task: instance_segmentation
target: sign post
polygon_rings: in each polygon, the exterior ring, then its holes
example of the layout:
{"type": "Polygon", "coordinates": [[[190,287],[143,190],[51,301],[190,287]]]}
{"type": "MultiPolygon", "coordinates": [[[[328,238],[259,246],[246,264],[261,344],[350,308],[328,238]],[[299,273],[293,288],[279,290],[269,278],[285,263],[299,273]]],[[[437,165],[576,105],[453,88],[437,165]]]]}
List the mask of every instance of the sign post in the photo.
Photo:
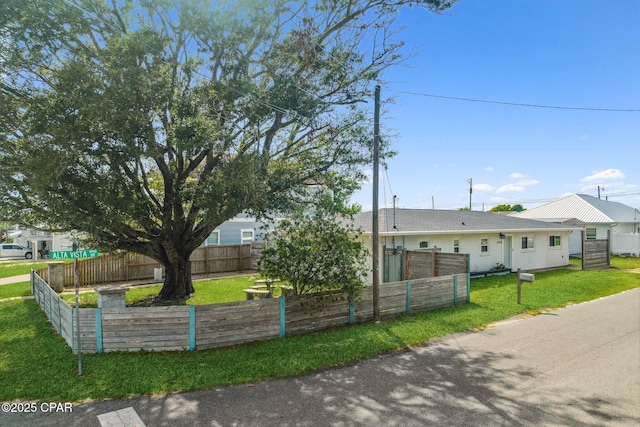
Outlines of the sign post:
{"type": "Polygon", "coordinates": [[[80,323],[79,297],[80,279],[80,272],[78,258],[92,258],[98,256],[98,250],[93,249],[89,250],[65,251],[50,251],[50,259],[55,260],[73,259],[74,279],[76,318],[77,341],[78,362],[78,376],[82,376],[81,338],[80,323]]]}
{"type": "Polygon", "coordinates": [[[517,271],[518,276],[517,289],[517,303],[520,304],[521,302],[521,286],[522,282],[533,282],[535,279],[535,275],[531,273],[521,273],[521,269],[519,267],[517,271]]]}

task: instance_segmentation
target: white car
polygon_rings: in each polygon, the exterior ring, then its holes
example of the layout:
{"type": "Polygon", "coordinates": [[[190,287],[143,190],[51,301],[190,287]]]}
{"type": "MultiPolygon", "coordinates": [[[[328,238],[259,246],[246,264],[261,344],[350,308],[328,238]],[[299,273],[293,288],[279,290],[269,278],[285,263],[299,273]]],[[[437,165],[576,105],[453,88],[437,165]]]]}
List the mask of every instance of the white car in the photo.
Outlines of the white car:
{"type": "Polygon", "coordinates": [[[31,248],[26,248],[22,246],[17,244],[4,243],[0,245],[0,257],[14,258],[17,257],[29,259],[33,259],[33,253],[31,248]]]}

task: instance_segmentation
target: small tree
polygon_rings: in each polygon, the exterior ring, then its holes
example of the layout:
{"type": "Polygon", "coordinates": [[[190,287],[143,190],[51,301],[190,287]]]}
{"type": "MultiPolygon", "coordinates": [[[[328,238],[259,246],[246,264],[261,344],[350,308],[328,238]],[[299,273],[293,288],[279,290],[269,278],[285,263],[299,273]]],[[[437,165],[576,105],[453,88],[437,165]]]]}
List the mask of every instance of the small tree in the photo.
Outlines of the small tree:
{"type": "Polygon", "coordinates": [[[267,241],[267,247],[263,250],[258,263],[261,274],[270,279],[278,278],[291,284],[296,294],[307,294],[330,290],[343,290],[347,292],[356,292],[363,287],[366,270],[365,257],[367,253],[362,241],[357,238],[361,232],[335,214],[331,214],[321,209],[310,215],[304,215],[282,221],[275,229],[270,232],[267,241]]]}

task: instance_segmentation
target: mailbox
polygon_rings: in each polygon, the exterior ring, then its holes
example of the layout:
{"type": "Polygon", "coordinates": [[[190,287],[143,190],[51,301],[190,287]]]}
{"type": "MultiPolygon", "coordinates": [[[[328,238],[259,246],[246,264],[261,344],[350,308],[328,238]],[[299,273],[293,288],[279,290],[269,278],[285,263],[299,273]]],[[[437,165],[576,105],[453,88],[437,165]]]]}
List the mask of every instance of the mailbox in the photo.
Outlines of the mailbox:
{"type": "Polygon", "coordinates": [[[533,282],[535,278],[535,275],[531,273],[520,273],[519,276],[519,280],[525,282],[533,282]]]}

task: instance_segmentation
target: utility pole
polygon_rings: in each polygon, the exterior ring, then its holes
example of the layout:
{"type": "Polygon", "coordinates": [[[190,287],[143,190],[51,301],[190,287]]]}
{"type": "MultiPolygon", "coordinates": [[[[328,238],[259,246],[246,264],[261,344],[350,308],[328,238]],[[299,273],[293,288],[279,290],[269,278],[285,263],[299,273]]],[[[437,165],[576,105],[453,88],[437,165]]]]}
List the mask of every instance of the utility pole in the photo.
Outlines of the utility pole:
{"type": "Polygon", "coordinates": [[[472,178],[466,181],[470,184],[469,193],[469,209],[471,212],[472,208],[472,178]]]}
{"type": "Polygon", "coordinates": [[[597,188],[598,190],[598,199],[601,199],[601,190],[604,191],[605,189],[600,187],[599,184],[597,188]]]}
{"type": "Polygon", "coordinates": [[[379,291],[379,237],[378,218],[379,214],[378,209],[379,164],[379,142],[380,98],[380,85],[376,85],[375,90],[374,123],[374,134],[373,171],[373,206],[372,231],[373,285],[373,316],[375,321],[380,321],[379,291]]]}

